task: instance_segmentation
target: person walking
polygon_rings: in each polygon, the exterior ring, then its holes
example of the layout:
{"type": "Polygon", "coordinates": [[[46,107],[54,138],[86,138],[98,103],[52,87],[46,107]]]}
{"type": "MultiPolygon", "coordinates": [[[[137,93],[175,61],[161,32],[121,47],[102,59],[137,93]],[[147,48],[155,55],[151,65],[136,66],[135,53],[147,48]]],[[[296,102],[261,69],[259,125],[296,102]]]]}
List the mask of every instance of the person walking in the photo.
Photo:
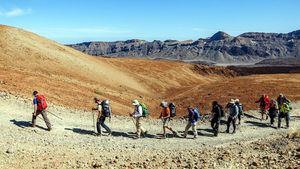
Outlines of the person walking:
{"type": "Polygon", "coordinates": [[[134,111],[129,115],[131,116],[135,119],[135,123],[137,132],[137,136],[136,138],[140,139],[141,134],[145,136],[147,133],[147,132],[142,126],[143,110],[143,109],[138,100],[134,100],[133,99],[132,104],[134,107],[134,111]]]}
{"type": "Polygon", "coordinates": [[[286,124],[286,128],[289,128],[290,116],[290,112],[292,109],[291,105],[289,103],[285,102],[284,103],[283,102],[279,108],[278,123],[278,128],[279,130],[281,128],[281,124],[282,118],[285,118],[286,124]]]}
{"type": "Polygon", "coordinates": [[[160,118],[162,120],[163,124],[163,138],[166,138],[166,129],[170,130],[173,134],[174,137],[178,137],[178,133],[170,127],[170,120],[171,116],[170,109],[168,106],[168,103],[164,101],[162,101],[160,105],[162,109],[161,111],[160,118]]]}
{"type": "Polygon", "coordinates": [[[235,103],[238,107],[239,112],[238,113],[238,125],[241,125],[241,119],[243,115],[243,105],[241,104],[239,99],[237,99],[236,98],[235,103]]]}
{"type": "Polygon", "coordinates": [[[266,116],[266,121],[268,118],[267,112],[269,108],[270,101],[269,97],[265,94],[264,94],[260,97],[261,98],[254,103],[259,103],[260,105],[261,120],[264,120],[264,116],[266,116]]]}
{"type": "Polygon", "coordinates": [[[47,116],[46,110],[47,108],[47,104],[45,96],[43,95],[38,94],[38,91],[34,91],[33,94],[34,98],[33,99],[34,111],[32,115],[32,125],[30,126],[35,127],[36,125],[36,120],[37,116],[41,114],[46,124],[48,131],[51,131],[52,127],[50,122],[47,116]]]}
{"type": "Polygon", "coordinates": [[[97,122],[96,124],[97,128],[97,135],[100,136],[102,135],[101,127],[102,127],[107,131],[108,135],[111,135],[112,131],[111,130],[105,123],[105,121],[107,117],[111,120],[111,115],[112,113],[111,108],[109,104],[109,100],[103,100],[102,102],[96,97],[95,96],[94,100],[97,105],[97,107],[92,109],[98,111],[97,122]]]}
{"type": "Polygon", "coordinates": [[[219,130],[220,121],[222,116],[222,106],[218,104],[218,102],[217,101],[213,101],[212,104],[212,117],[213,115],[211,122],[211,126],[214,132],[214,136],[218,136],[219,130]]]}
{"type": "Polygon", "coordinates": [[[237,132],[236,131],[236,121],[238,114],[238,106],[236,105],[234,100],[232,98],[228,105],[229,115],[227,122],[227,128],[226,133],[229,133],[231,123],[233,126],[233,133],[237,132]]]}
{"type": "Polygon", "coordinates": [[[271,126],[274,126],[274,122],[276,117],[277,117],[278,113],[278,106],[276,101],[275,100],[271,100],[270,103],[269,113],[270,121],[271,126]]]}
{"type": "Polygon", "coordinates": [[[188,133],[188,131],[192,126],[192,130],[194,135],[194,139],[197,138],[198,134],[196,129],[197,123],[200,119],[200,114],[198,110],[198,109],[195,108],[195,109],[190,106],[187,108],[188,114],[189,115],[185,117],[188,117],[188,123],[185,128],[185,133],[184,131],[183,137],[186,138],[188,133]]]}

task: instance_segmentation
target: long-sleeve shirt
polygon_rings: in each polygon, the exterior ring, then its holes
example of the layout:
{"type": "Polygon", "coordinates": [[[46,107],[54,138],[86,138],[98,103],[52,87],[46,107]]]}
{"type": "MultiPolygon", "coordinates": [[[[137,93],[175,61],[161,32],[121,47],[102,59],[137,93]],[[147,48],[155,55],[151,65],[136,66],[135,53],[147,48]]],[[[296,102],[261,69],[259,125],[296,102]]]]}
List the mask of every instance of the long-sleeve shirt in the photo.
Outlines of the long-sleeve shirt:
{"type": "Polygon", "coordinates": [[[214,105],[216,106],[213,106],[212,110],[214,120],[215,119],[220,119],[222,115],[221,114],[221,109],[219,105],[214,105]]]}
{"type": "Polygon", "coordinates": [[[143,113],[142,106],[138,105],[137,107],[136,105],[133,113],[133,117],[142,117],[143,115],[143,113]]]}
{"type": "Polygon", "coordinates": [[[238,106],[236,104],[232,104],[229,108],[229,116],[235,118],[238,116],[239,112],[238,106]]]}

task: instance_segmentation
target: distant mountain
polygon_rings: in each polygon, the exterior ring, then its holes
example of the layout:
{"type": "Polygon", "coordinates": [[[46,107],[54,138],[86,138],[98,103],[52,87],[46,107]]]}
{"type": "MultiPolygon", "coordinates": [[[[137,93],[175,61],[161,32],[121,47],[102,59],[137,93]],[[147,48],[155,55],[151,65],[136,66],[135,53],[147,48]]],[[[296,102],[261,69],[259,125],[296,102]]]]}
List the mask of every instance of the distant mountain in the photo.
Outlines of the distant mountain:
{"type": "Polygon", "coordinates": [[[186,41],[169,40],[163,41],[155,40],[151,42],[135,39],[125,41],[107,42],[87,42],[76,44],[68,45],[78,50],[91,55],[99,56],[103,55],[121,57],[144,57],[156,59],[167,59],[189,61],[197,62],[198,61],[202,61],[224,63],[246,63],[257,62],[265,59],[284,58],[300,58],[300,30],[284,34],[282,33],[262,33],[254,32],[244,33],[236,37],[231,36],[224,32],[219,31],[210,38],[203,39],[199,39],[195,41],[190,40],[186,41]]]}

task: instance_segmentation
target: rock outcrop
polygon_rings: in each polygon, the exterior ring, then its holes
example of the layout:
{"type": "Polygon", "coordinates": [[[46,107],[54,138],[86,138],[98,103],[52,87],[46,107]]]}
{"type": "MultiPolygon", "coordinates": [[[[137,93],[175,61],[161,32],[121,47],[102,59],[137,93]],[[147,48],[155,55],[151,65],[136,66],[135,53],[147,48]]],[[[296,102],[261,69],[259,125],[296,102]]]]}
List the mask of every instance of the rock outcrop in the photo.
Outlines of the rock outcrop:
{"type": "Polygon", "coordinates": [[[172,40],[160,41],[156,40],[151,42],[135,39],[125,41],[107,42],[86,42],[72,45],[68,45],[78,50],[91,55],[100,56],[107,55],[105,56],[127,57],[127,56],[134,57],[144,57],[158,59],[168,59],[188,61],[205,61],[223,63],[242,63],[257,62],[266,59],[300,57],[300,30],[285,34],[279,33],[260,33],[254,32],[244,33],[236,37],[231,36],[225,33],[220,31],[213,35],[212,37],[204,39],[199,39],[195,41],[190,40],[188,41],[180,41],[172,40]]]}

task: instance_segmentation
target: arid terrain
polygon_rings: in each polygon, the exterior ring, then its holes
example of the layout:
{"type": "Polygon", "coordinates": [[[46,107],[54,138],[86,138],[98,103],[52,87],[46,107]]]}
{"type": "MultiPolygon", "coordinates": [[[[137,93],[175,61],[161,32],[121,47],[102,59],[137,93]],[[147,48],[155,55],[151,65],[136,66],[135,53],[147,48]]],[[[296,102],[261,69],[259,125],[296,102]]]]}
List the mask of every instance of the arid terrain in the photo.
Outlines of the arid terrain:
{"type": "MultiPolygon", "coordinates": [[[[172,61],[125,58],[98,58],[87,55],[73,49],[24,30],[7,26],[0,25],[0,126],[1,130],[0,153],[0,168],[289,168],[296,168],[300,166],[299,151],[300,153],[299,127],[300,73],[274,73],[274,68],[266,69],[265,74],[257,74],[243,69],[245,74],[227,67],[198,65],[172,61]],[[198,126],[199,138],[195,140],[179,138],[160,139],[158,134],[162,132],[161,121],[157,119],[160,113],[159,105],[162,100],[173,101],[178,107],[178,117],[185,115],[187,106],[196,106],[200,108],[202,114],[209,114],[212,100],[218,100],[223,106],[232,98],[239,98],[247,111],[242,123],[236,134],[225,134],[225,125],[221,125],[221,135],[217,138],[213,137],[207,120],[198,126]],[[272,98],[276,98],[280,93],[284,93],[293,103],[292,124],[290,129],[281,128],[277,130],[269,126],[268,122],[258,120],[257,105],[254,103],[263,92],[267,94],[272,98]],[[93,120],[91,111],[94,96],[110,99],[114,117],[108,124],[114,131],[111,137],[98,137],[94,136],[93,120]],[[32,111],[32,90],[37,90],[47,97],[50,112],[63,118],[61,120],[50,114],[48,115],[55,128],[50,132],[44,130],[44,122],[38,118],[38,128],[29,128],[32,111]],[[132,139],[134,129],[133,120],[127,116],[133,109],[131,103],[132,99],[138,99],[149,106],[151,117],[144,121],[145,127],[149,129],[149,133],[145,138],[138,140],[132,139]]],[[[175,129],[182,132],[187,122],[182,118],[177,118],[171,122],[175,129]]]]}
{"type": "Polygon", "coordinates": [[[0,26],[0,90],[30,99],[33,90],[37,90],[46,95],[49,102],[59,105],[87,110],[90,110],[93,105],[92,99],[95,95],[101,98],[107,98],[111,100],[114,113],[120,115],[127,115],[131,108],[131,100],[135,99],[139,99],[147,104],[153,117],[158,116],[159,112],[158,106],[161,100],[173,101],[178,105],[179,115],[185,114],[185,107],[190,105],[202,107],[205,114],[210,108],[211,101],[219,100],[223,105],[232,98],[239,98],[248,110],[256,109],[258,107],[253,103],[261,94],[265,93],[274,98],[280,93],[284,93],[292,100],[300,100],[300,89],[299,85],[300,76],[298,73],[280,74],[266,74],[260,75],[252,74],[248,76],[239,76],[235,72],[224,67],[219,67],[199,66],[180,62],[151,60],[142,59],[96,58],[87,55],[32,33],[16,28],[5,26],[0,26]]]}

